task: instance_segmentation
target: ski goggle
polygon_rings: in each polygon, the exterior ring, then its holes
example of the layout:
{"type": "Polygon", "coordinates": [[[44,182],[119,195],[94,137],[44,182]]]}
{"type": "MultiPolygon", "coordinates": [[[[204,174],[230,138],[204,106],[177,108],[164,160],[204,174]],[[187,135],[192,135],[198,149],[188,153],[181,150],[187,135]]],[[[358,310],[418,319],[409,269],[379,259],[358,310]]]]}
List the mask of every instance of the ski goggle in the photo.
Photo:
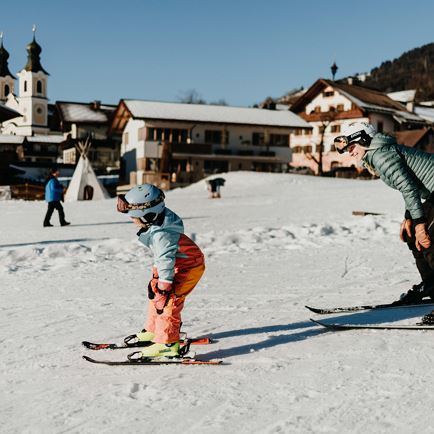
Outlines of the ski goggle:
{"type": "MultiPolygon", "coordinates": [[[[131,204],[125,199],[125,195],[118,195],[117,200],[117,211],[123,213],[127,213],[131,210],[143,210],[151,208],[159,204],[164,201],[165,197],[164,193],[161,191],[159,196],[155,199],[151,201],[143,203],[131,204]]],[[[150,214],[156,214],[154,213],[147,213],[150,214]]],[[[155,220],[155,215],[154,218],[155,220]]]]}
{"type": "Polygon", "coordinates": [[[351,146],[353,146],[357,143],[365,147],[369,147],[372,139],[364,130],[360,130],[347,136],[344,135],[338,136],[334,139],[334,144],[337,152],[341,154],[345,152],[351,152],[351,146]]]}
{"type": "Polygon", "coordinates": [[[346,152],[350,152],[355,145],[355,143],[350,143],[348,142],[348,138],[345,136],[339,136],[334,139],[334,144],[336,151],[340,154],[342,154],[346,152]]]}

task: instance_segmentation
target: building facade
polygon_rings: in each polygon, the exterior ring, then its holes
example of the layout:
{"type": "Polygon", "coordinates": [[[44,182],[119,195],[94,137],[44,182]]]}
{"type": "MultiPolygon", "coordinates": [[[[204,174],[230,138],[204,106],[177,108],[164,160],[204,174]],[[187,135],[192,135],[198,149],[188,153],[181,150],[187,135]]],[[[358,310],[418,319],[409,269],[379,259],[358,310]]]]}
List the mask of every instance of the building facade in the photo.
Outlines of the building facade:
{"type": "Polygon", "coordinates": [[[291,137],[291,147],[293,152],[291,165],[295,167],[308,167],[316,173],[320,172],[319,165],[321,159],[322,171],[326,172],[339,167],[352,167],[357,170],[356,161],[347,154],[340,154],[335,151],[332,140],[349,124],[356,121],[361,121],[373,124],[379,131],[393,134],[400,130],[419,129],[426,126],[426,120],[411,112],[402,104],[393,100],[384,93],[356,85],[323,79],[319,79],[291,106],[291,110],[308,122],[312,126],[312,130],[296,130],[291,137]]]}
{"type": "Polygon", "coordinates": [[[290,135],[297,128],[302,130],[311,128],[309,124],[293,113],[289,112],[249,108],[144,101],[138,100],[121,100],[114,115],[111,132],[122,134],[121,154],[123,162],[124,181],[128,184],[148,182],[158,183],[160,178],[165,185],[184,185],[198,180],[210,174],[236,170],[286,171],[291,158],[290,135]]]}

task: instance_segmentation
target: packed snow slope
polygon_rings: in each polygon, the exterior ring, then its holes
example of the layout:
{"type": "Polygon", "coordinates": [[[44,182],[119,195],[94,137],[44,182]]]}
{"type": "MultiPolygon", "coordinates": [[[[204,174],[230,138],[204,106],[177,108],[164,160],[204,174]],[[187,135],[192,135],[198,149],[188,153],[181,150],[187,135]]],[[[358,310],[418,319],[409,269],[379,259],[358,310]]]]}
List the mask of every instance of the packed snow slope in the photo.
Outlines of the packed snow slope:
{"type": "MultiPolygon", "coordinates": [[[[111,367],[90,364],[82,359],[83,354],[112,360],[123,359],[130,350],[92,352],[81,347],[81,340],[115,341],[142,328],[147,303],[145,288],[150,277],[151,253],[137,242],[135,226],[115,210],[115,200],[65,204],[66,215],[72,226],[60,228],[55,213],[52,228],[41,227],[47,204],[40,202],[6,201],[0,203],[0,323],[1,329],[0,364],[1,380],[0,433],[118,433],[122,432],[163,433],[301,433],[432,432],[434,428],[434,374],[433,331],[360,331],[330,332],[308,321],[314,315],[304,308],[305,304],[324,307],[391,301],[419,281],[412,256],[398,235],[404,205],[401,196],[378,181],[341,180],[290,175],[240,172],[224,174],[226,182],[221,199],[209,199],[203,182],[167,193],[167,206],[184,218],[186,232],[204,249],[208,271],[185,304],[183,329],[191,336],[210,336],[216,343],[194,349],[203,359],[223,359],[223,366],[165,366],[111,367]],[[372,211],[382,215],[361,217],[351,215],[354,210],[372,211]]],[[[415,323],[419,318],[407,318],[407,323],[415,323]]]]}

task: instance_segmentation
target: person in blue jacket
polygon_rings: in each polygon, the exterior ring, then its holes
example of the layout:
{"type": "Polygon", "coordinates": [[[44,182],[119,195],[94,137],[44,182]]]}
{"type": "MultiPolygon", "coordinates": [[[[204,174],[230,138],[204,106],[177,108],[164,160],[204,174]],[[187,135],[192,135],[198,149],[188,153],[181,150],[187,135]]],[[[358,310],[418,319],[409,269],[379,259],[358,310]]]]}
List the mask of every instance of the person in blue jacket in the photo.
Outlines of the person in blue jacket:
{"type": "Polygon", "coordinates": [[[53,226],[50,222],[51,217],[55,209],[57,209],[59,216],[60,226],[65,226],[71,224],[65,220],[65,216],[61,201],[63,201],[63,194],[64,190],[57,178],[59,174],[59,170],[55,167],[50,170],[50,174],[46,181],[45,188],[45,199],[48,204],[48,208],[45,217],[43,225],[45,227],[51,227],[53,226]]]}
{"type": "MultiPolygon", "coordinates": [[[[416,304],[421,302],[423,298],[428,297],[434,300],[434,155],[398,144],[395,138],[389,135],[377,132],[373,125],[362,122],[355,122],[350,124],[342,134],[334,139],[335,148],[340,153],[347,152],[372,173],[377,176],[386,184],[401,193],[405,203],[405,216],[400,229],[400,237],[402,241],[406,242],[414,257],[422,281],[400,297],[396,304],[416,304]]],[[[429,324],[434,324],[434,311],[424,317],[422,322],[429,324]]]]}

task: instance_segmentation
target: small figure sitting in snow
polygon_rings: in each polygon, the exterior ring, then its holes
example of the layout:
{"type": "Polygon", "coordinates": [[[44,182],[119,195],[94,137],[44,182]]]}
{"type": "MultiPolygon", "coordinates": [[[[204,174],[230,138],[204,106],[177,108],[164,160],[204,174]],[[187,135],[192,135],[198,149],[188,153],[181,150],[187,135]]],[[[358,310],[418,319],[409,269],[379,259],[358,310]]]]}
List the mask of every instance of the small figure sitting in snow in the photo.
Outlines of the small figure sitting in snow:
{"type": "Polygon", "coordinates": [[[164,192],[152,184],[143,184],[133,188],[125,195],[118,196],[117,208],[119,212],[128,214],[133,221],[140,229],[137,234],[140,242],[151,249],[154,259],[151,279],[147,288],[149,301],[147,322],[144,329],[133,337],[145,348],[140,352],[140,358],[157,357],[178,357],[180,353],[180,340],[181,312],[183,308],[185,299],[195,287],[204,273],[205,267],[204,255],[198,246],[188,237],[184,233],[183,223],[180,217],[164,205],[164,192]]]}
{"type": "Polygon", "coordinates": [[[219,177],[219,178],[212,179],[207,181],[208,191],[210,191],[210,194],[209,198],[221,198],[221,192],[220,192],[222,185],[223,187],[225,183],[225,179],[219,177]]]}

